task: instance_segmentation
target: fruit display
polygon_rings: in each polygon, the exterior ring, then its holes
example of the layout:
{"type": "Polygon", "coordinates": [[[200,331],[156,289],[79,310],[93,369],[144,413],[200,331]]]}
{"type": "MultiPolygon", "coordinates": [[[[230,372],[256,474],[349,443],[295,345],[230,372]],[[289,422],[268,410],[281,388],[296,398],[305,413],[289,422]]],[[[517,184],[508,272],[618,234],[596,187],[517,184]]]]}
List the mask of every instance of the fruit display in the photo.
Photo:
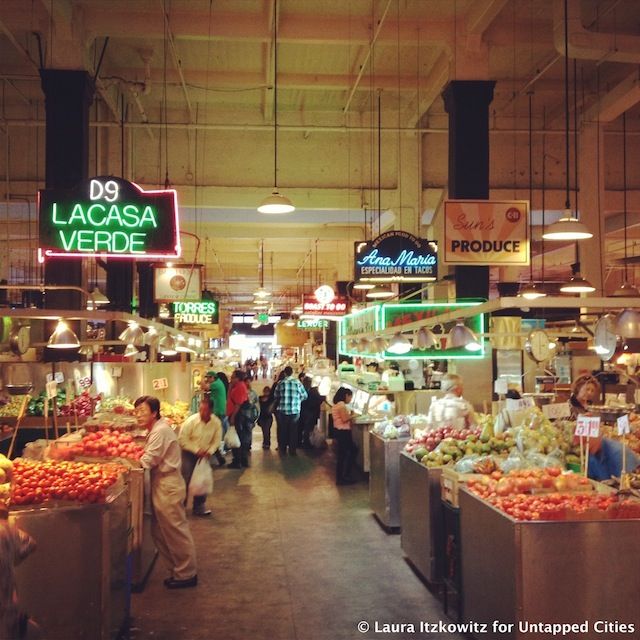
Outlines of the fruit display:
{"type": "Polygon", "coordinates": [[[130,432],[137,429],[137,422],[134,416],[122,413],[108,412],[100,412],[87,419],[83,426],[86,431],[90,432],[94,432],[102,430],[114,430],[130,432]]]}
{"type": "Polygon", "coordinates": [[[385,419],[376,423],[372,430],[374,432],[386,439],[396,439],[409,437],[411,430],[411,424],[409,416],[400,415],[390,419],[385,419]]]}
{"type": "Polygon", "coordinates": [[[110,489],[126,469],[119,464],[89,464],[80,462],[58,461],[40,462],[18,458],[13,463],[13,479],[11,489],[10,500],[13,505],[39,504],[54,500],[63,500],[92,503],[104,502],[110,489]]]}
{"type": "Polygon", "coordinates": [[[6,501],[10,498],[11,488],[11,483],[13,475],[13,462],[0,453],[0,501],[6,501]]]}
{"type": "Polygon", "coordinates": [[[166,419],[170,424],[179,425],[190,415],[189,407],[189,403],[178,400],[174,404],[164,401],[161,402],[161,409],[160,409],[162,417],[166,419]]]}
{"type": "Polygon", "coordinates": [[[479,475],[475,478],[469,478],[467,483],[469,490],[483,498],[547,491],[555,491],[560,492],[584,490],[592,490],[592,485],[588,479],[581,475],[570,473],[562,473],[561,469],[556,467],[544,468],[514,470],[505,474],[498,470],[494,471],[489,475],[479,475]]]}
{"type": "Polygon", "coordinates": [[[17,417],[23,404],[25,396],[23,395],[18,395],[14,396],[10,396],[9,401],[5,404],[0,406],[0,417],[17,417]]]}
{"type": "MultiPolygon", "coordinates": [[[[626,446],[640,456],[640,423],[636,420],[632,421],[630,420],[631,433],[626,435],[626,446]]],[[[618,434],[616,426],[602,425],[600,432],[603,437],[615,440],[621,440],[622,438],[618,434]]]]}
{"type": "Polygon", "coordinates": [[[88,391],[84,391],[82,394],[74,398],[70,403],[66,403],[58,407],[60,417],[61,416],[68,416],[89,417],[93,415],[96,404],[100,401],[100,396],[92,397],[88,391]]]}
{"type": "Polygon", "coordinates": [[[98,411],[103,412],[111,412],[121,414],[132,414],[134,409],[131,399],[125,396],[115,396],[113,397],[101,398],[97,408],[98,411]]]}
{"type": "Polygon", "coordinates": [[[87,433],[80,442],[71,445],[67,447],[59,447],[59,453],[68,459],[72,459],[76,457],[85,457],[108,458],[118,457],[125,458],[132,460],[139,460],[142,455],[144,450],[142,446],[136,444],[132,436],[126,433],[108,429],[100,431],[87,433]]]}

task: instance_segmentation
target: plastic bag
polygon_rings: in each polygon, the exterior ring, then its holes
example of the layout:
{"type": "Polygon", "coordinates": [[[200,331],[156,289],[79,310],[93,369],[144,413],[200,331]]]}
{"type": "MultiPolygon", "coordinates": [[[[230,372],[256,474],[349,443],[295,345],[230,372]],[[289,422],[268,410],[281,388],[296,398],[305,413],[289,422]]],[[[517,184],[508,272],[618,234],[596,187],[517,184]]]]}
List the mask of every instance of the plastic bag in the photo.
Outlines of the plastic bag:
{"type": "Polygon", "coordinates": [[[231,449],[235,449],[240,448],[240,440],[236,430],[236,427],[232,425],[229,428],[224,438],[224,443],[227,448],[231,449]]]}
{"type": "Polygon", "coordinates": [[[508,473],[510,471],[518,469],[525,469],[531,466],[523,454],[519,450],[514,449],[505,460],[499,463],[500,470],[504,473],[508,473]]]}
{"type": "Polygon", "coordinates": [[[210,466],[208,460],[204,458],[200,458],[196,463],[189,485],[189,493],[194,496],[201,496],[210,494],[213,490],[213,482],[212,471],[210,466]]]}
{"type": "Polygon", "coordinates": [[[325,446],[326,441],[325,436],[319,423],[317,423],[314,428],[309,437],[310,443],[316,448],[321,448],[325,446]]]}

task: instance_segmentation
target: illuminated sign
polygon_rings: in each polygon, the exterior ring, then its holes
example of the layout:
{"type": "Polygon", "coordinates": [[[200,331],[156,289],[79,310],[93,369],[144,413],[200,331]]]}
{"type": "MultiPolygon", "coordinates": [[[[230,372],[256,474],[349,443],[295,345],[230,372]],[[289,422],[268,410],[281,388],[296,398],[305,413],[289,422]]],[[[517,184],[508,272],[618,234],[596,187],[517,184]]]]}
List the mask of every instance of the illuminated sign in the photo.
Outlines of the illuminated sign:
{"type": "Polygon", "coordinates": [[[403,231],[390,231],[369,242],[355,242],[354,280],[379,282],[390,281],[420,282],[427,281],[433,281],[437,279],[437,242],[425,240],[403,231]]]}
{"type": "Polygon", "coordinates": [[[174,320],[176,324],[203,325],[218,324],[218,317],[219,307],[216,301],[206,300],[208,301],[188,302],[173,302],[174,320]]]}
{"type": "Polygon", "coordinates": [[[297,328],[304,330],[320,330],[329,328],[329,320],[325,319],[302,319],[297,321],[297,328]]]}
{"type": "Polygon", "coordinates": [[[493,201],[447,200],[444,204],[445,216],[443,264],[498,265],[529,265],[529,250],[528,225],[529,205],[528,201],[493,201]]]}
{"type": "Polygon", "coordinates": [[[319,301],[315,296],[305,295],[303,298],[303,314],[310,316],[344,316],[347,312],[348,303],[345,296],[335,295],[331,302],[325,303],[319,301]]]}
{"type": "Polygon", "coordinates": [[[322,285],[316,289],[314,293],[317,301],[323,304],[329,304],[334,300],[335,296],[335,292],[333,288],[328,285],[322,285]]]}
{"type": "Polygon", "coordinates": [[[202,294],[202,281],[200,264],[193,267],[154,267],[154,301],[159,302],[190,301],[200,301],[202,294]]]}
{"type": "Polygon", "coordinates": [[[89,257],[97,255],[104,257],[147,259],[163,259],[179,257],[181,253],[178,216],[177,197],[175,190],[163,190],[145,191],[136,185],[120,178],[110,177],[102,177],[89,180],[70,190],[47,189],[38,191],[39,241],[38,257],[41,262],[50,257],[89,257]]]}

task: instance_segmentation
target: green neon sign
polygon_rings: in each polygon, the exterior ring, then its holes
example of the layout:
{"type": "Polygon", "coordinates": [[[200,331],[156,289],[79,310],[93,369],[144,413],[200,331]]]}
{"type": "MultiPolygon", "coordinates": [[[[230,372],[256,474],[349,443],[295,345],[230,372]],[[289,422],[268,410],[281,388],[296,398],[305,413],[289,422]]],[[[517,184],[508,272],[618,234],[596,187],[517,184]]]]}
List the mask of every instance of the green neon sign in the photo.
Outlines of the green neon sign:
{"type": "Polygon", "coordinates": [[[329,328],[329,321],[325,319],[321,319],[309,320],[302,319],[297,321],[297,328],[304,330],[320,330],[329,328]]]}
{"type": "Polygon", "coordinates": [[[183,324],[198,325],[217,324],[219,317],[219,306],[217,301],[206,300],[208,301],[186,302],[172,302],[174,321],[177,323],[183,324]]]}
{"type": "Polygon", "coordinates": [[[269,314],[267,313],[259,313],[255,315],[257,315],[257,319],[259,323],[264,324],[268,324],[269,320],[269,314]]]}
{"type": "Polygon", "coordinates": [[[144,191],[136,185],[120,178],[102,177],[89,180],[70,190],[40,190],[38,197],[39,225],[39,260],[43,261],[48,257],[89,257],[93,256],[147,259],[179,257],[181,250],[179,238],[179,225],[176,191],[170,190],[144,191]]]}

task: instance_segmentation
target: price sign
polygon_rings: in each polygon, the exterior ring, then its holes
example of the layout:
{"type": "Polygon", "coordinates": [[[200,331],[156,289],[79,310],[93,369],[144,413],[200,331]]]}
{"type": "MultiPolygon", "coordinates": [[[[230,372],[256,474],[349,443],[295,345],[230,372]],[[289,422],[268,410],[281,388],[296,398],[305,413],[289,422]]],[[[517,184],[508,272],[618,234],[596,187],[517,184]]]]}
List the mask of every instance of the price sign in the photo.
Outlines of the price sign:
{"type": "Polygon", "coordinates": [[[166,389],[168,388],[168,379],[166,378],[160,378],[158,379],[153,379],[152,382],[152,386],[154,391],[166,389]]]}
{"type": "Polygon", "coordinates": [[[494,392],[499,395],[505,395],[508,391],[508,380],[505,378],[498,378],[494,383],[494,392]]]}
{"type": "Polygon", "coordinates": [[[50,373],[46,375],[46,382],[50,382],[55,380],[56,383],[60,384],[64,383],[64,374],[61,372],[57,372],[54,374],[50,374],[50,373]]]}
{"type": "Polygon", "coordinates": [[[618,435],[625,435],[630,433],[630,429],[629,418],[628,414],[625,414],[617,418],[617,429],[618,435]]]}
{"type": "Polygon", "coordinates": [[[535,403],[532,397],[526,397],[519,399],[506,399],[506,409],[509,411],[519,411],[535,406],[535,403]]]}
{"type": "Polygon", "coordinates": [[[54,380],[53,380],[46,383],[46,391],[47,399],[51,399],[56,397],[57,393],[57,385],[58,383],[54,380]]]}
{"type": "Polygon", "coordinates": [[[91,387],[92,381],[91,383],[91,378],[87,376],[88,377],[85,377],[79,378],[78,383],[81,388],[86,389],[90,387],[91,387]]]}
{"type": "Polygon", "coordinates": [[[111,368],[111,376],[114,378],[118,378],[122,376],[122,367],[115,367],[115,366],[111,368]]]}
{"type": "Polygon", "coordinates": [[[600,425],[601,420],[599,416],[584,416],[580,415],[577,419],[574,435],[582,437],[599,437],[600,425]]]}
{"type": "Polygon", "coordinates": [[[552,403],[554,404],[544,405],[542,407],[543,414],[550,419],[554,419],[565,418],[570,416],[571,411],[570,407],[568,403],[552,403]]]}

